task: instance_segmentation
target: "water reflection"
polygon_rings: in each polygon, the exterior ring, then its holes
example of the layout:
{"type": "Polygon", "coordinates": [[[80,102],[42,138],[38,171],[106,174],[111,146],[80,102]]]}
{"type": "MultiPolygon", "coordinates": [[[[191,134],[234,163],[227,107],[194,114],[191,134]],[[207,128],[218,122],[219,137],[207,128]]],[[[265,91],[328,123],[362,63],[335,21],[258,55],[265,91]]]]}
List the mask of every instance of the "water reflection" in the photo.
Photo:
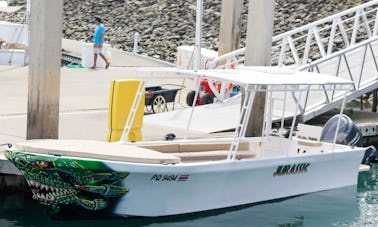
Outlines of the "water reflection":
{"type": "Polygon", "coordinates": [[[371,170],[368,172],[360,173],[358,183],[358,190],[357,197],[360,214],[358,220],[352,223],[349,223],[349,226],[378,226],[378,164],[372,166],[371,170]]]}

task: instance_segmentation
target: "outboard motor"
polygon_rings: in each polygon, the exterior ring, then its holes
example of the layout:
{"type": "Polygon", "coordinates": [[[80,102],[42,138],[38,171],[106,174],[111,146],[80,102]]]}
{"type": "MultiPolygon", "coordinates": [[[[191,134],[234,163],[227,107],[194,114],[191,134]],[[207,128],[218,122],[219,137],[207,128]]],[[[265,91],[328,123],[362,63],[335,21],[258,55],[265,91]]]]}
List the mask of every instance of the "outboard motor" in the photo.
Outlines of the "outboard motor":
{"type": "MultiPolygon", "coordinates": [[[[340,123],[338,133],[338,135],[336,139],[336,143],[339,144],[354,146],[363,147],[362,134],[357,127],[349,117],[343,114],[338,114],[329,119],[324,126],[323,129],[320,140],[326,142],[333,143],[336,130],[339,119],[340,119],[340,123]]],[[[361,163],[363,164],[370,165],[377,162],[376,152],[376,148],[374,146],[370,146],[366,149],[364,157],[361,163]]]]}
{"type": "Polygon", "coordinates": [[[343,114],[338,114],[329,119],[324,126],[321,135],[320,139],[321,141],[333,143],[336,131],[337,125],[340,120],[339,128],[337,134],[336,143],[339,144],[354,146],[362,147],[363,145],[362,138],[362,134],[357,127],[349,117],[343,114]]]}

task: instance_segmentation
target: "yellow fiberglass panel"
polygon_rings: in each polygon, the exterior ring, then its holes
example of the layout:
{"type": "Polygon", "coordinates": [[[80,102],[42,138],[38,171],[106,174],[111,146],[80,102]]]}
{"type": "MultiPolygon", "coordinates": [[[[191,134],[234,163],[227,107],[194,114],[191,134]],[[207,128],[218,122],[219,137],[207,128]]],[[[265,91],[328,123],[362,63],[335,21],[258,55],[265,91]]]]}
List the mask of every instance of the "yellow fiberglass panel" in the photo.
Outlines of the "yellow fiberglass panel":
{"type": "Polygon", "coordinates": [[[142,91],[142,96],[129,134],[128,139],[130,141],[138,141],[142,140],[142,129],[144,112],[145,98],[145,94],[144,81],[131,79],[129,80],[115,80],[111,81],[110,93],[109,102],[108,125],[108,129],[107,140],[109,142],[119,141],[122,135],[125,124],[131,109],[132,109],[136,95],[138,91],[139,84],[143,82],[142,91]]]}

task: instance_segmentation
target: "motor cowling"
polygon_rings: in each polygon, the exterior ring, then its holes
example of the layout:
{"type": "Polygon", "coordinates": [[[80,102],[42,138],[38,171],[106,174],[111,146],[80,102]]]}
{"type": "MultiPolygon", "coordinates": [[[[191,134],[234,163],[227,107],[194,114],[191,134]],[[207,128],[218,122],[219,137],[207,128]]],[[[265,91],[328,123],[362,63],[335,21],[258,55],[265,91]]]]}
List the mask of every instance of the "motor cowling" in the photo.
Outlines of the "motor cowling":
{"type": "MultiPolygon", "coordinates": [[[[336,143],[339,144],[354,146],[363,147],[362,134],[361,132],[349,117],[343,114],[339,114],[334,116],[328,120],[324,126],[322,131],[320,140],[325,142],[329,142],[333,143],[334,138],[338,122],[340,119],[340,123],[336,140],[336,143]]],[[[376,154],[376,148],[372,145],[367,147],[363,158],[361,164],[371,165],[378,162],[376,154]]]]}
{"type": "Polygon", "coordinates": [[[338,123],[340,120],[340,124],[338,130],[336,139],[336,143],[339,144],[354,146],[362,147],[363,145],[362,137],[362,133],[348,116],[343,114],[338,114],[329,119],[324,126],[321,135],[320,140],[324,142],[328,142],[333,143],[338,123]]]}

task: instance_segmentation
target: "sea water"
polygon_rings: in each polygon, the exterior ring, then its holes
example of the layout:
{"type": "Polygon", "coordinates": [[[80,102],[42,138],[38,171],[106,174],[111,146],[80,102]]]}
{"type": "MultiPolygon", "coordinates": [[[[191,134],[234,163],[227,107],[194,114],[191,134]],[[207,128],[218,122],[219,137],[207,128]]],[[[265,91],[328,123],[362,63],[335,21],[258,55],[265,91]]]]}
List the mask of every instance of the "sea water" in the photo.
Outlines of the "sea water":
{"type": "Polygon", "coordinates": [[[378,226],[378,165],[373,165],[370,171],[359,173],[358,186],[352,186],[303,195],[276,201],[205,212],[201,212],[193,214],[156,218],[118,218],[102,220],[54,220],[49,217],[44,209],[40,206],[38,202],[31,199],[29,193],[4,196],[0,196],[0,227],[17,226],[81,226],[101,227],[126,226],[180,226],[184,227],[191,226],[212,226],[216,227],[225,226],[266,226],[289,227],[312,226],[316,227],[339,226],[369,226],[373,227],[378,226]]]}

